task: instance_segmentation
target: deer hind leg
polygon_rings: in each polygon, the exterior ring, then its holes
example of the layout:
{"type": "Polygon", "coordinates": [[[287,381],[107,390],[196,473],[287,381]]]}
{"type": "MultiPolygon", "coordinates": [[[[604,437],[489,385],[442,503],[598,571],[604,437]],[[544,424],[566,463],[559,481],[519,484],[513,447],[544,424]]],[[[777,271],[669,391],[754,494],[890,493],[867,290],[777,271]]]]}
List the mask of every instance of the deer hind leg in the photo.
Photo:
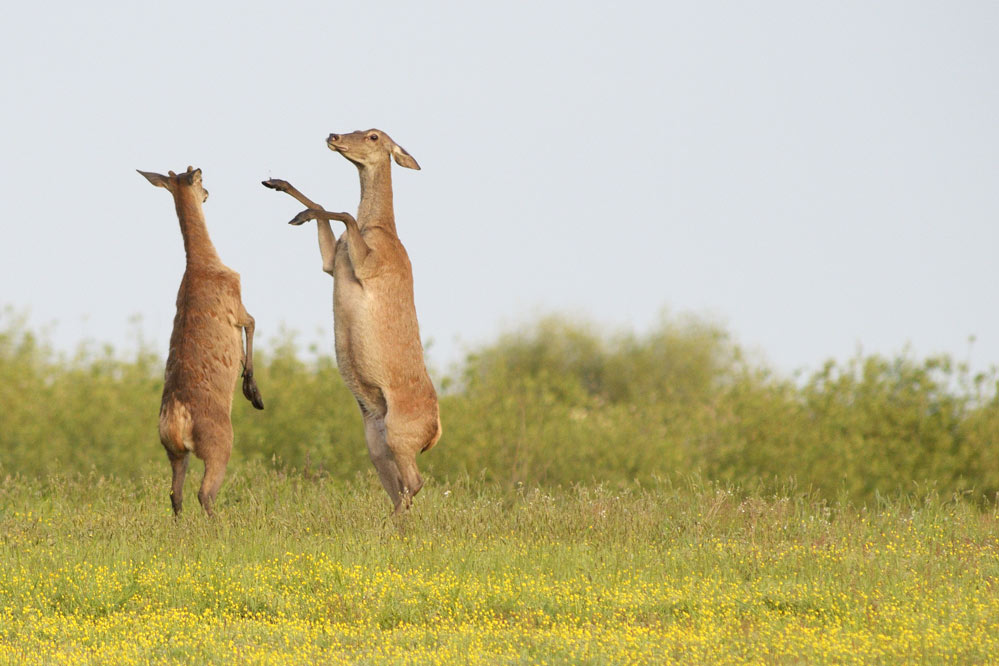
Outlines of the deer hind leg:
{"type": "Polygon", "coordinates": [[[395,513],[401,513],[411,507],[412,500],[422,487],[424,483],[415,461],[415,455],[411,451],[396,453],[395,458],[400,473],[401,493],[401,501],[397,503],[395,513]]]}
{"type": "Polygon", "coordinates": [[[362,410],[364,418],[365,434],[370,458],[375,467],[382,484],[397,512],[403,499],[401,489],[401,476],[395,459],[387,443],[384,417],[378,416],[362,410]]]}
{"type": "Polygon", "coordinates": [[[393,418],[391,407],[386,419],[387,444],[399,471],[399,479],[401,500],[396,506],[396,512],[399,513],[409,508],[415,495],[420,491],[424,482],[419,472],[416,462],[416,455],[425,447],[428,437],[422,419],[408,420],[393,418]]]}
{"type": "Polygon", "coordinates": [[[198,494],[199,501],[207,514],[213,517],[215,499],[221,487],[231,453],[233,438],[232,424],[228,423],[214,429],[212,441],[204,442],[205,455],[203,457],[205,464],[205,472],[198,494]]]}
{"type": "Polygon", "coordinates": [[[194,446],[193,441],[193,420],[190,412],[184,403],[168,398],[161,408],[159,424],[159,435],[172,466],[171,502],[175,515],[179,515],[182,509],[183,487],[189,460],[189,455],[194,446]]]}
{"type": "Polygon", "coordinates": [[[183,496],[183,487],[189,462],[190,454],[185,452],[184,454],[178,455],[168,452],[168,456],[172,467],[172,482],[170,496],[172,506],[175,516],[179,516],[182,510],[183,496]]]}

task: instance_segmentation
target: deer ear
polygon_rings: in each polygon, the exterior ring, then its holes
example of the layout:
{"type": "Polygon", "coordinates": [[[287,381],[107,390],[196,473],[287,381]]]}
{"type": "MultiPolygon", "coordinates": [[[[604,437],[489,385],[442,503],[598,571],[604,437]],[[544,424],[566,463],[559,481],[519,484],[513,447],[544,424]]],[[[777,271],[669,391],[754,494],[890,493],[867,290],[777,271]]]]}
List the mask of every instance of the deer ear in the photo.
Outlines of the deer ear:
{"type": "Polygon", "coordinates": [[[137,172],[147,179],[152,185],[165,188],[170,190],[170,179],[167,177],[157,173],[151,172],[146,172],[139,170],[137,172]]]}
{"type": "Polygon", "coordinates": [[[392,149],[392,154],[395,161],[400,166],[416,170],[420,170],[420,167],[415,159],[403,148],[393,142],[392,149]]]}

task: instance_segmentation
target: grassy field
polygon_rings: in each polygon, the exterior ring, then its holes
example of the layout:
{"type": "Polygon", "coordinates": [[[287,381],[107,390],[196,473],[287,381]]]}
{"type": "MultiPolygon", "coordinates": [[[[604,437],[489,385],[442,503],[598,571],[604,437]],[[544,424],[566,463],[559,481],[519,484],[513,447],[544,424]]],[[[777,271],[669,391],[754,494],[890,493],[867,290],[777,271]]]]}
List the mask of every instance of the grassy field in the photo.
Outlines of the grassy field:
{"type": "Polygon", "coordinates": [[[692,318],[666,319],[648,335],[604,334],[585,324],[547,318],[469,353],[460,365],[434,377],[441,390],[442,441],[419,461],[427,483],[410,514],[396,522],[368,461],[358,412],[327,351],[303,352],[290,334],[260,344],[255,374],[268,408],[259,413],[237,396],[234,408],[235,448],[214,521],[205,518],[195,498],[201,465],[193,463],[182,519],[174,521],[168,501],[169,470],[156,431],[164,361],[139,341],[130,353],[86,341],[72,354],[56,352],[9,307],[0,315],[0,663],[396,663],[701,664],[996,663],[999,647],[999,372],[975,373],[948,358],[857,357],[792,377],[781,377],[749,358],[719,327],[692,318]]]}
{"type": "Polygon", "coordinates": [[[560,489],[507,489],[470,480],[427,486],[412,513],[396,523],[388,517],[388,504],[372,473],[345,483],[251,464],[234,468],[220,497],[218,519],[207,520],[188,491],[188,512],[175,522],[168,507],[166,470],[147,470],[133,481],[91,476],[39,480],[8,476],[0,485],[0,663],[391,663],[706,664],[749,663],[990,663],[999,652],[999,517],[994,509],[935,497],[882,499],[866,509],[828,503],[796,491],[772,495],[736,492],[701,482],[560,489]]]}

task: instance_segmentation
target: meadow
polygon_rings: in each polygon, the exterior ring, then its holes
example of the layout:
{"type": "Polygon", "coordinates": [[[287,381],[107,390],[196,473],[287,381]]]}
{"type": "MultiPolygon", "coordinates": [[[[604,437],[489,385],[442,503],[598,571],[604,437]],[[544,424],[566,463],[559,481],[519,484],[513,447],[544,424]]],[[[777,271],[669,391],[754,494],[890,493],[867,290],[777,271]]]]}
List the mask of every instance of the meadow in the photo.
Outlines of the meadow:
{"type": "Polygon", "coordinates": [[[612,664],[991,663],[999,652],[999,515],[964,502],[933,497],[885,500],[864,508],[833,505],[797,492],[785,495],[742,494],[713,484],[586,486],[557,490],[508,490],[474,480],[431,484],[402,522],[391,521],[378,483],[368,475],[346,482],[286,473],[253,463],[234,468],[220,500],[217,521],[191,510],[175,523],[155,473],[130,482],[92,475],[36,481],[8,477],[0,486],[0,662],[23,664],[135,663],[612,664]]]}
{"type": "Polygon", "coordinates": [[[999,405],[995,372],[976,374],[952,358],[859,357],[800,376],[782,378],[753,360],[716,325],[692,318],[667,318],[649,335],[608,334],[584,323],[549,317],[473,351],[456,368],[437,373],[445,435],[419,462],[428,481],[408,516],[395,520],[367,459],[357,409],[325,350],[302,350],[289,333],[263,344],[256,375],[268,409],[257,413],[237,395],[233,417],[238,440],[214,521],[206,519],[194,498],[200,464],[193,463],[183,517],[173,520],[168,501],[169,470],[155,433],[163,361],[140,341],[128,353],[87,341],[74,354],[58,353],[9,308],[0,326],[0,663],[775,663],[991,663],[999,652],[999,405]]]}

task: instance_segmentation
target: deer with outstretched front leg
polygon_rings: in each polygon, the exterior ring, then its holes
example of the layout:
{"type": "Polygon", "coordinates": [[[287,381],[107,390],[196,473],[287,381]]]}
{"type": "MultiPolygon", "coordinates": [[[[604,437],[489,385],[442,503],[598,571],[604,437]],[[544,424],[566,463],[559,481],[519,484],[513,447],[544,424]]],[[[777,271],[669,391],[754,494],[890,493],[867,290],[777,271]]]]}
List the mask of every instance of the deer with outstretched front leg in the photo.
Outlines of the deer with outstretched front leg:
{"type": "Polygon", "coordinates": [[[396,513],[405,511],[424,484],[416,463],[416,455],[433,447],[442,433],[436,392],[426,370],[416,313],[411,262],[396,232],[391,175],[391,160],[406,168],[420,170],[416,160],[384,132],[375,129],[342,135],[330,134],[326,145],[353,163],[358,169],[361,186],[361,199],[356,218],[348,213],[331,213],[304,196],[286,181],[273,179],[262,184],[287,193],[308,208],[290,221],[294,226],[316,219],[324,271],[334,276],[334,321],[336,356],[340,373],[357,401],[363,417],[369,455],[396,513]],[[342,222],[347,229],[337,240],[330,229],[330,220],[342,222]]]}

